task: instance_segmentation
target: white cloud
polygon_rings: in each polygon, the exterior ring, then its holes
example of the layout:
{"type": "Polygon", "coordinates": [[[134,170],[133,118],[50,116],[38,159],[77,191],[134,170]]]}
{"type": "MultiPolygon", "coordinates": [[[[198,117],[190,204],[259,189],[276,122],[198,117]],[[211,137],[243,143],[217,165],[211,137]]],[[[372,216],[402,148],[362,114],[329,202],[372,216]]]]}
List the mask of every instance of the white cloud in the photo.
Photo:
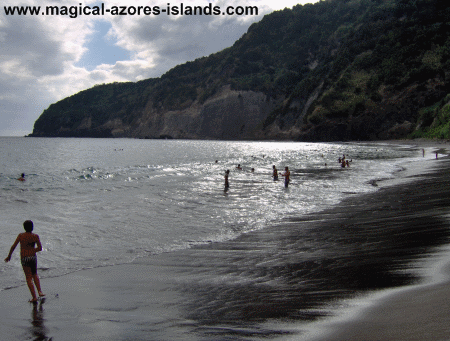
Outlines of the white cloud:
{"type": "MultiPolygon", "coordinates": [[[[147,16],[78,16],[75,20],[65,16],[32,16],[6,15],[3,10],[3,6],[18,6],[18,2],[10,0],[1,4],[0,13],[0,135],[22,135],[31,132],[34,122],[45,108],[56,101],[99,83],[107,83],[115,81],[133,81],[158,76],[181,63],[211,54],[232,45],[248,28],[250,24],[261,19],[263,15],[271,11],[295,5],[299,1],[249,1],[244,3],[238,0],[226,0],[210,1],[212,6],[259,6],[259,16],[177,16],[164,14],[147,16]],[[87,51],[87,44],[95,31],[95,24],[98,20],[109,22],[111,27],[105,39],[115,41],[117,46],[129,52],[130,59],[118,61],[113,64],[100,64],[90,71],[76,65],[87,51]]],[[[22,0],[19,5],[38,6],[56,5],[61,6],[78,6],[79,2],[50,0],[44,3],[36,0],[22,0]]],[[[131,6],[148,5],[148,0],[130,1],[114,1],[105,3],[107,7],[127,5],[131,6]]],[[[183,1],[184,6],[191,5],[207,6],[209,1],[183,1]]],[[[162,1],[163,8],[168,2],[173,6],[179,6],[182,2],[172,1],[162,1]]],[[[100,3],[89,0],[81,2],[85,5],[95,6],[100,3]]]]}

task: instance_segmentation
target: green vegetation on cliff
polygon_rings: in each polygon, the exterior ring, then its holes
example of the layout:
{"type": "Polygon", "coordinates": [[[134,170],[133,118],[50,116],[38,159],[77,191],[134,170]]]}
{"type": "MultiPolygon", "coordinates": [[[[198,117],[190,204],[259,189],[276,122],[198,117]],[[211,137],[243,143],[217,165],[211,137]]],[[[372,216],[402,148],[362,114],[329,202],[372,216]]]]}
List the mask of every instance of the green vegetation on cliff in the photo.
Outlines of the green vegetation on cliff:
{"type": "MultiPolygon", "coordinates": [[[[97,86],[74,95],[50,106],[36,122],[32,136],[114,136],[108,123],[117,119],[130,127],[150,109],[159,112],[187,109],[195,103],[203,104],[226,85],[230,85],[232,90],[262,92],[268,98],[277,100],[278,106],[261,122],[258,137],[277,138],[270,131],[296,131],[288,137],[303,140],[349,140],[387,138],[410,136],[434,136],[449,139],[449,108],[447,99],[450,65],[450,3],[440,0],[328,0],[274,12],[253,25],[233,46],[210,56],[177,66],[159,78],[133,83],[117,83],[97,86]]],[[[142,137],[131,129],[124,136],[142,137]]]]}
{"type": "Polygon", "coordinates": [[[411,135],[412,138],[422,138],[445,139],[450,139],[450,95],[448,95],[442,100],[429,107],[420,109],[418,113],[418,118],[417,120],[418,124],[415,131],[411,135]]]}

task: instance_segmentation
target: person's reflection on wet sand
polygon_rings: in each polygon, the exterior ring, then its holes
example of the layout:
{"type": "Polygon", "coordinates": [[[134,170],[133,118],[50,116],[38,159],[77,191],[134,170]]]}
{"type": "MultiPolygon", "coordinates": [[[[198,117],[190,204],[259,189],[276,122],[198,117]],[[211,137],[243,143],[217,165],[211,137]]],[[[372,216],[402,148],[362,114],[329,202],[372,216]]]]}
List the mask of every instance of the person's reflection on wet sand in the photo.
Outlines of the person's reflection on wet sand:
{"type": "Polygon", "coordinates": [[[44,324],[45,319],[44,318],[44,311],[43,304],[45,301],[45,297],[37,302],[33,303],[33,307],[31,317],[31,323],[32,325],[30,329],[31,335],[31,339],[34,340],[45,341],[43,340],[49,341],[53,339],[47,336],[47,329],[44,324]]]}

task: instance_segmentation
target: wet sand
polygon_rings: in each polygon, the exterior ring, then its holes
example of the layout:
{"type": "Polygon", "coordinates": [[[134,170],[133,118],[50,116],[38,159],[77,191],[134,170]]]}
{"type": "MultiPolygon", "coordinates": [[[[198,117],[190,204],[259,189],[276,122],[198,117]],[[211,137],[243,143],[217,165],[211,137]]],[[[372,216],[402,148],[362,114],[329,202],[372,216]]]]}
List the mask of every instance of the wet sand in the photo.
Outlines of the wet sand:
{"type": "MultiPolygon", "coordinates": [[[[388,289],[356,300],[348,310],[346,315],[328,318],[315,325],[300,339],[315,341],[342,341],[363,340],[368,341],[391,340],[407,341],[422,340],[438,341],[450,339],[450,312],[448,308],[450,304],[450,248],[448,244],[441,247],[442,253],[434,256],[426,265],[430,269],[423,269],[427,276],[417,284],[393,289],[388,289]]],[[[449,161],[445,160],[437,166],[437,171],[413,182],[411,186],[416,186],[416,190],[412,191],[417,197],[409,194],[410,203],[406,204],[410,208],[395,210],[396,214],[403,217],[412,215],[418,218],[431,216],[442,219],[442,228],[447,229],[450,221],[450,203],[448,199],[449,181],[450,176],[449,161]]],[[[420,147],[432,147],[438,158],[449,152],[449,143],[442,141],[438,144],[434,141],[416,141],[420,147]]],[[[436,225],[429,220],[423,228],[432,228],[436,225]]]]}
{"type": "MultiPolygon", "coordinates": [[[[331,323],[316,331],[320,336],[309,334],[307,339],[316,341],[320,340],[339,341],[365,340],[369,341],[382,340],[399,340],[420,341],[427,340],[434,341],[450,339],[450,313],[448,308],[450,304],[450,284],[447,277],[447,282],[437,284],[416,286],[393,292],[382,297],[372,299],[371,306],[361,310],[360,313],[347,320],[331,323]]],[[[447,267],[446,272],[450,271],[447,267]]]]}
{"type": "MultiPolygon", "coordinates": [[[[284,222],[274,228],[247,234],[233,241],[210,244],[186,250],[156,255],[127,264],[81,271],[56,278],[43,278],[41,282],[47,297],[36,305],[28,304],[29,294],[26,285],[0,292],[0,332],[3,340],[255,340],[270,338],[340,340],[448,340],[450,282],[445,275],[440,282],[424,284],[404,269],[410,264],[450,241],[450,160],[436,161],[434,171],[420,176],[414,175],[411,183],[381,189],[373,194],[349,198],[337,207],[318,214],[284,222]],[[340,311],[326,308],[332,303],[374,292],[383,293],[366,300],[367,305],[346,319],[322,318],[340,311]],[[321,240],[329,239],[334,251],[324,257],[327,248],[317,250],[318,258],[305,260],[301,255],[305,246],[305,236],[320,235],[321,240]],[[307,333],[303,326],[313,326],[307,333]]],[[[448,148],[446,144],[420,141],[425,147],[448,148]]],[[[450,273],[449,267],[443,267],[444,274],[450,273]]]]}

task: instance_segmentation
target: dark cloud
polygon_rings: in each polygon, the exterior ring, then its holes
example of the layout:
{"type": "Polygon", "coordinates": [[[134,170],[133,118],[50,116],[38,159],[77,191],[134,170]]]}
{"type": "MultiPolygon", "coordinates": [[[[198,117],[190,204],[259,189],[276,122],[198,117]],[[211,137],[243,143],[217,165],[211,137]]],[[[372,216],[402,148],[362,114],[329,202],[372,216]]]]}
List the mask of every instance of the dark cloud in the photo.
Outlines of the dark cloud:
{"type": "Polygon", "coordinates": [[[4,38],[0,47],[0,53],[5,59],[12,58],[21,65],[22,68],[28,70],[28,74],[36,77],[40,77],[44,75],[56,75],[64,72],[63,65],[64,61],[74,57],[66,53],[62,50],[61,41],[56,41],[51,39],[52,35],[48,34],[49,27],[42,24],[43,23],[34,17],[7,16],[2,18],[2,25],[0,28],[0,33],[4,38]]]}

